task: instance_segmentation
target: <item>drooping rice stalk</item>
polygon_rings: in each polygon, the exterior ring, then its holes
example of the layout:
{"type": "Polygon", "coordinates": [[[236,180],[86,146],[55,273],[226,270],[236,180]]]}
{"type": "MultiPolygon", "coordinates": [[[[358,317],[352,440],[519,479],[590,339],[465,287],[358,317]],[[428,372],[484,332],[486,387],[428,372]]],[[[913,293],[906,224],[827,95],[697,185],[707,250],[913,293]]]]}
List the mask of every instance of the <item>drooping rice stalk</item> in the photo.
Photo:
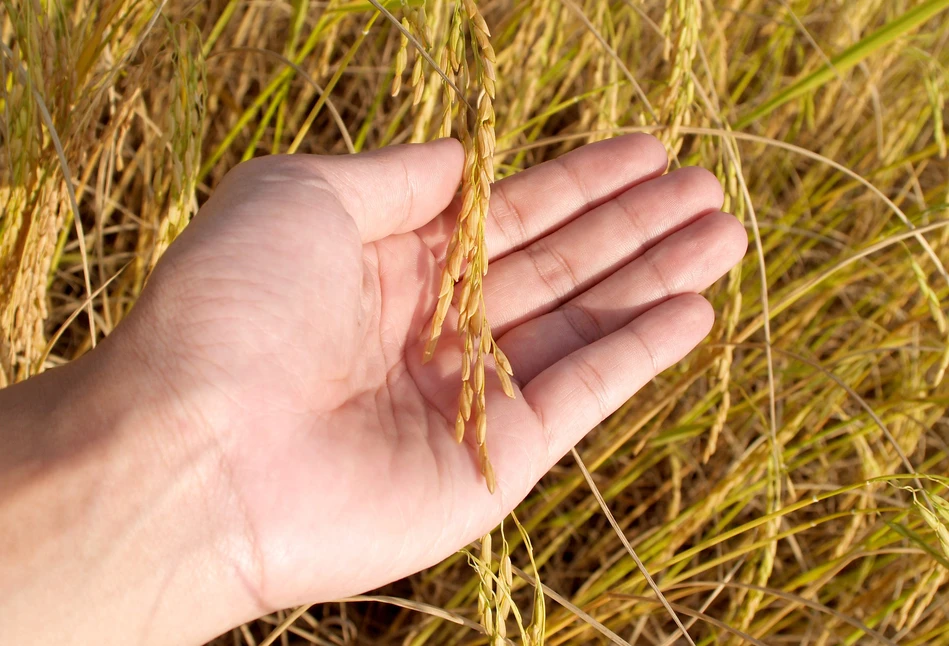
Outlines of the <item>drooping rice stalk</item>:
{"type": "Polygon", "coordinates": [[[488,253],[485,240],[485,225],[488,212],[492,183],[495,179],[494,162],[496,144],[494,103],[496,92],[496,59],[488,28],[474,0],[456,3],[447,44],[451,72],[460,80],[460,87],[468,91],[473,79],[479,88],[473,120],[463,105],[459,110],[459,134],[466,153],[462,182],[462,200],[455,230],[450,240],[436,308],[431,325],[430,338],[425,348],[425,361],[432,359],[450,307],[454,299],[456,284],[461,286],[457,304],[459,313],[457,327],[464,340],[461,371],[462,383],[455,427],[457,442],[462,442],[469,421],[473,418],[481,467],[488,489],[493,493],[496,485],[487,447],[487,422],[485,384],[487,355],[493,356],[497,376],[505,393],[512,399],[515,395],[510,377],[513,373],[509,362],[494,340],[485,310],[482,283],[488,269],[488,253]],[[466,49],[469,45],[472,51],[472,63],[468,61],[466,49]]]}

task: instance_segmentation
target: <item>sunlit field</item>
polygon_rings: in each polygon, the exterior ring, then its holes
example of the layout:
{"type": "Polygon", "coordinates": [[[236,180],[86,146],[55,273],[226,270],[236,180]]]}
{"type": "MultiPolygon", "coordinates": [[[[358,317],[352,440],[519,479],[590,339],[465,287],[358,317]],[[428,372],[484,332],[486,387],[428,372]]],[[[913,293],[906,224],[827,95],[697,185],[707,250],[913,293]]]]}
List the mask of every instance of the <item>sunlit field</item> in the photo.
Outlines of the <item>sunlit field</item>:
{"type": "Polygon", "coordinates": [[[949,0],[731,0],[724,2],[631,0],[361,1],[3,0],[0,111],[0,387],[79,357],[111,332],[134,305],[150,270],[230,168],[250,157],[275,153],[345,154],[451,134],[499,179],[585,144],[636,130],[652,133],[668,147],[671,168],[697,164],[716,172],[726,189],[726,209],[744,222],[751,243],[745,261],[706,293],[718,315],[711,337],[680,364],[660,375],[554,468],[515,513],[489,540],[367,597],[278,612],[223,635],[214,644],[571,644],[949,645],[949,321],[949,173],[946,96],[949,92],[949,0]]]}

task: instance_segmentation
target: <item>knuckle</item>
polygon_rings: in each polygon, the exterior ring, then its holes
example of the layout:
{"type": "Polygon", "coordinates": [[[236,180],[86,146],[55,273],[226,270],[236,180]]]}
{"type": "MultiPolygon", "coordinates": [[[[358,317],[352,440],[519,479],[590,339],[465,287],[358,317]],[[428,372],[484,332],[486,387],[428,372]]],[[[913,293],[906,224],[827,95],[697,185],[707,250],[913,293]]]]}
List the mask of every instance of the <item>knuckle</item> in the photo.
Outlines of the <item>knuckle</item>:
{"type": "Polygon", "coordinates": [[[562,299],[575,287],[580,284],[570,264],[563,255],[543,238],[524,250],[527,254],[538,275],[556,299],[562,299]]]}
{"type": "Polygon", "coordinates": [[[593,315],[590,311],[574,303],[567,303],[561,309],[561,314],[574,332],[584,345],[588,345],[604,337],[605,332],[601,324],[593,315]]]}
{"type": "Polygon", "coordinates": [[[653,376],[660,374],[664,368],[657,354],[655,349],[650,343],[648,339],[643,336],[643,334],[636,330],[631,330],[632,336],[639,345],[643,353],[650,363],[652,370],[653,376]]]}
{"type": "Polygon", "coordinates": [[[509,195],[504,183],[497,183],[492,188],[492,202],[490,207],[492,218],[498,229],[506,241],[509,247],[516,248],[528,240],[529,236],[524,223],[525,218],[509,195]]]}
{"type": "Polygon", "coordinates": [[[595,199],[595,194],[591,191],[569,157],[566,156],[553,159],[552,161],[561,171],[567,180],[575,189],[584,203],[590,202],[595,199]]]}
{"type": "Polygon", "coordinates": [[[613,412],[610,405],[609,389],[603,376],[589,361],[584,358],[577,356],[574,363],[578,380],[584,389],[588,392],[595,402],[599,411],[600,418],[604,419],[613,412]]]}
{"type": "Polygon", "coordinates": [[[711,202],[717,205],[713,208],[720,208],[724,201],[724,190],[721,183],[714,173],[703,167],[697,166],[689,166],[681,169],[677,172],[682,180],[685,190],[690,191],[697,191],[704,195],[708,195],[711,202]]]}

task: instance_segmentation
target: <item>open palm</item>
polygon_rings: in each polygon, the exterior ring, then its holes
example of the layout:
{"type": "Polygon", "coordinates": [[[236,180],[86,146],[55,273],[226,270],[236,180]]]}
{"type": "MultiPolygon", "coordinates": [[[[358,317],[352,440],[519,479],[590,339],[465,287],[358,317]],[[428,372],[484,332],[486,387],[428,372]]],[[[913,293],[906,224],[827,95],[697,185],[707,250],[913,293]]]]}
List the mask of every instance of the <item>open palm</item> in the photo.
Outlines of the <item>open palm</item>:
{"type": "Polygon", "coordinates": [[[460,383],[460,346],[446,329],[433,362],[422,366],[422,351],[438,288],[440,266],[456,214],[455,196],[464,160],[460,145],[451,139],[348,157],[278,156],[253,160],[234,169],[159,264],[133,313],[108,342],[134,349],[192,423],[183,440],[219,457],[203,491],[210,505],[247,540],[235,549],[237,565],[261,611],[365,591],[433,564],[495,526],[568,449],[658,373],[684,356],[707,334],[714,316],[699,292],[727,271],[745,253],[746,237],[740,222],[721,212],[722,190],[711,173],[691,167],[663,175],[667,159],[660,143],[647,135],[633,135],[591,145],[496,184],[486,234],[492,264],[485,281],[486,308],[497,339],[513,365],[518,396],[509,400],[488,376],[488,448],[497,473],[498,493],[488,494],[472,445],[455,443],[453,429],[460,383]]]}

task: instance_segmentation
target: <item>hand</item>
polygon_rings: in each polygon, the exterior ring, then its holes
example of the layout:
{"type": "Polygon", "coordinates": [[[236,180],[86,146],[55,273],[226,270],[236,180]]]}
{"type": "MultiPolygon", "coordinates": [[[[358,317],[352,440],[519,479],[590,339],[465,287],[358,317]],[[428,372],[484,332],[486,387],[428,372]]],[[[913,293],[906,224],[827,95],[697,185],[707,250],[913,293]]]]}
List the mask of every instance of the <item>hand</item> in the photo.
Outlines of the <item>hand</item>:
{"type": "Polygon", "coordinates": [[[453,428],[459,387],[460,347],[447,325],[432,363],[421,362],[447,241],[455,221],[463,151],[453,139],[348,157],[278,156],[251,160],[234,169],[157,266],[132,314],[88,361],[99,372],[121,376],[123,392],[134,392],[154,413],[144,446],[161,446],[163,469],[192,486],[189,505],[204,511],[184,522],[204,522],[230,537],[216,552],[242,586],[247,603],[234,623],[271,610],[359,593],[430,566],[494,527],[574,444],[652,378],[687,354],[709,331],[714,314],[698,293],[732,267],[745,252],[747,236],[738,220],[720,211],[723,190],[710,172],[690,167],[667,174],[663,145],[647,135],[632,135],[594,144],[500,182],[494,188],[486,237],[492,263],[484,285],[487,311],[497,340],[514,367],[516,399],[506,398],[493,376],[488,375],[488,446],[499,484],[496,495],[488,494],[471,444],[456,445],[453,428]]]}

